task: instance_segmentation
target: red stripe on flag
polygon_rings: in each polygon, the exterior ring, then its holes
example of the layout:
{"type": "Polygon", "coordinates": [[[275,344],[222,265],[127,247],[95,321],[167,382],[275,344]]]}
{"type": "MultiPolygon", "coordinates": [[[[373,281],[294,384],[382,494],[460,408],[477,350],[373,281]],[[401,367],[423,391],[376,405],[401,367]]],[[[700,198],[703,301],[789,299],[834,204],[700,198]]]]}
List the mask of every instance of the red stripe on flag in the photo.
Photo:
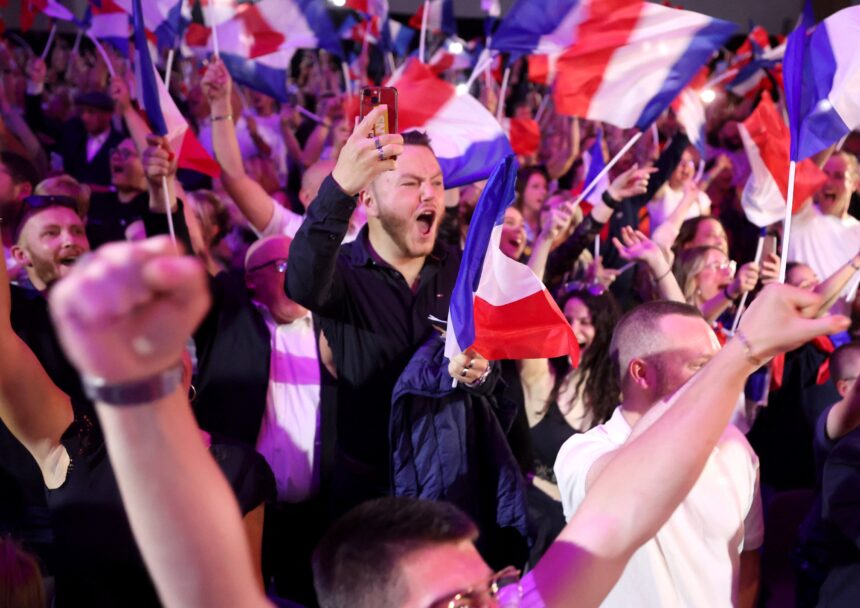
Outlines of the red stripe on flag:
{"type": "Polygon", "coordinates": [[[575,367],[579,361],[579,346],[567,320],[547,291],[543,289],[520,300],[501,306],[495,306],[476,296],[474,302],[475,343],[471,347],[487,360],[542,358],[569,355],[575,367]],[[529,326],[524,328],[524,320],[529,326]]]}
{"type": "Polygon", "coordinates": [[[213,178],[219,178],[221,173],[221,167],[207,152],[191,129],[185,132],[177,163],[179,168],[190,169],[207,175],[213,178]]]}
{"type": "Polygon", "coordinates": [[[644,3],[639,0],[590,0],[586,19],[578,26],[576,42],[561,54],[558,60],[554,99],[557,111],[562,114],[587,117],[591,100],[601,86],[606,69],[617,49],[627,44],[638,22],[644,3]]]}
{"type": "Polygon", "coordinates": [[[246,32],[252,37],[249,54],[251,59],[273,53],[279,50],[286,40],[284,34],[273,29],[269,23],[256,6],[248,4],[242,4],[235,18],[242,21],[246,32]]]}
{"type": "MultiPolygon", "coordinates": [[[[757,108],[743,123],[755,144],[766,167],[777,186],[783,199],[787,201],[790,133],[788,127],[783,120],[769,94],[764,94],[757,108]]],[[[826,175],[811,160],[807,159],[797,163],[795,179],[795,192],[792,211],[796,213],[800,206],[822,186],[826,180],[826,175]]]]}
{"type": "Polygon", "coordinates": [[[404,70],[402,74],[393,84],[398,90],[398,125],[401,132],[424,126],[448,101],[456,95],[454,86],[442,80],[435,75],[430,68],[416,60],[411,60],[404,70]]]}
{"type": "Polygon", "coordinates": [[[519,156],[530,156],[536,153],[540,147],[541,137],[540,127],[536,120],[530,119],[523,119],[511,118],[509,122],[509,137],[513,151],[519,156]]]}

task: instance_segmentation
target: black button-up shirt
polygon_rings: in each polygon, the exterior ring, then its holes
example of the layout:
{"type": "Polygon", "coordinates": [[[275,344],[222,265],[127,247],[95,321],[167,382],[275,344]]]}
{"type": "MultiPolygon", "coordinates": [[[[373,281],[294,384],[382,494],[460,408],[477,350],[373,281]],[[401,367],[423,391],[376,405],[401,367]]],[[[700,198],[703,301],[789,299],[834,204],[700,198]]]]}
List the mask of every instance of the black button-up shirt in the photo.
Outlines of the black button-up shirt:
{"type": "Polygon", "coordinates": [[[459,268],[460,253],[437,242],[432,254],[427,257],[414,291],[399,272],[374,256],[365,226],[355,242],[340,246],[357,200],[345,194],[330,176],[324,182],[291,246],[286,286],[289,297],[318,314],[322,328],[332,349],[338,376],[338,448],[343,453],[388,479],[390,453],[388,432],[392,391],[397,380],[417,348],[435,332],[427,316],[447,319],[449,303],[459,268]]]}

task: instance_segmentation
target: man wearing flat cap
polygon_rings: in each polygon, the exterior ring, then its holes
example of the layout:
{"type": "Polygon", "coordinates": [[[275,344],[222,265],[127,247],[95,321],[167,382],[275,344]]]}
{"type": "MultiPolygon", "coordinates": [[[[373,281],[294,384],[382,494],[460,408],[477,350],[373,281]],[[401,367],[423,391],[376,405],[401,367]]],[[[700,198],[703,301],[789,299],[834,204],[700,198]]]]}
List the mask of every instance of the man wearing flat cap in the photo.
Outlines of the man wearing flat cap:
{"type": "Polygon", "coordinates": [[[45,75],[44,62],[37,60],[31,62],[29,66],[26,105],[26,119],[29,125],[36,125],[48,149],[62,158],[64,172],[70,174],[80,182],[96,187],[101,186],[107,187],[111,185],[110,152],[126,137],[112,126],[114,102],[106,92],[96,90],[78,93],[74,99],[77,115],[59,125],[50,125],[42,113],[42,101],[45,75]]]}

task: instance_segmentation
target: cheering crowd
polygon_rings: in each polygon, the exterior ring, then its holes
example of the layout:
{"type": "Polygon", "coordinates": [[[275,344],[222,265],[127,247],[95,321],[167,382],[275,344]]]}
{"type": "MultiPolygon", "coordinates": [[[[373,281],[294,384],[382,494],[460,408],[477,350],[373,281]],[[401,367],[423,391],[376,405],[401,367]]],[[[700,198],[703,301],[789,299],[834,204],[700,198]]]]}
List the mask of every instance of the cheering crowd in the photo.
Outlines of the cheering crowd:
{"type": "MultiPolygon", "coordinates": [[[[600,194],[583,198],[591,168],[615,157],[636,131],[557,113],[549,88],[530,79],[527,59],[512,60],[506,86],[490,73],[469,82],[470,93],[506,124],[519,167],[514,203],[505,210],[499,249],[541,278],[574,334],[578,348],[565,357],[489,360],[473,347],[448,359],[443,351],[451,298],[478,201],[501,194],[487,179],[449,189],[431,136],[420,130],[374,135],[383,107],[361,118],[338,59],[321,50],[299,50],[292,61],[289,103],[237,83],[219,56],[177,57],[165,83],[190,128],[181,150],[151,131],[130,57],[58,34],[44,59],[34,53],[44,36],[0,40],[0,239],[0,606],[319,606],[328,607],[619,606],[856,606],[860,598],[860,388],[860,308],[853,306],[860,277],[860,174],[853,136],[813,157],[822,174],[795,214],[787,248],[781,223],[760,229],[745,216],[741,197],[754,172],[740,126],[761,103],[785,104],[775,78],[742,96],[722,89],[708,105],[703,144],[670,107],[614,165],[600,194]],[[526,142],[512,121],[538,135],[526,142]]],[[[386,68],[383,56],[370,54],[354,85],[376,85],[386,68]]],[[[731,65],[745,37],[737,36],[710,63],[731,65]]],[[[469,68],[441,72],[450,83],[464,83],[469,68]]]]}

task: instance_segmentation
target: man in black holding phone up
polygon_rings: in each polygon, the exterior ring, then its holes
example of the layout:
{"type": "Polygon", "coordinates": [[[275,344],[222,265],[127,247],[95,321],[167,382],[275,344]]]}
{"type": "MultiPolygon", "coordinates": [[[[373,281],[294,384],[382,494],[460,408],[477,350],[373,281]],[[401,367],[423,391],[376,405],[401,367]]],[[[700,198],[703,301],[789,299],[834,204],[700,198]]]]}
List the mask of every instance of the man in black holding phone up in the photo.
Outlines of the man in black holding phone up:
{"type": "MultiPolygon", "coordinates": [[[[435,240],[444,209],[444,188],[441,168],[425,134],[417,133],[371,135],[387,107],[378,105],[359,123],[343,149],[331,175],[325,179],[292,244],[286,290],[290,297],[319,315],[323,330],[331,348],[338,378],[338,443],[333,485],[335,511],[342,512],[364,500],[390,494],[389,420],[393,387],[414,353],[435,331],[428,317],[447,318],[450,295],[459,269],[460,254],[435,240]],[[340,245],[357,203],[366,205],[368,223],[353,243],[340,245]]],[[[456,357],[449,368],[463,385],[479,384],[490,364],[475,353],[456,357]]]]}

